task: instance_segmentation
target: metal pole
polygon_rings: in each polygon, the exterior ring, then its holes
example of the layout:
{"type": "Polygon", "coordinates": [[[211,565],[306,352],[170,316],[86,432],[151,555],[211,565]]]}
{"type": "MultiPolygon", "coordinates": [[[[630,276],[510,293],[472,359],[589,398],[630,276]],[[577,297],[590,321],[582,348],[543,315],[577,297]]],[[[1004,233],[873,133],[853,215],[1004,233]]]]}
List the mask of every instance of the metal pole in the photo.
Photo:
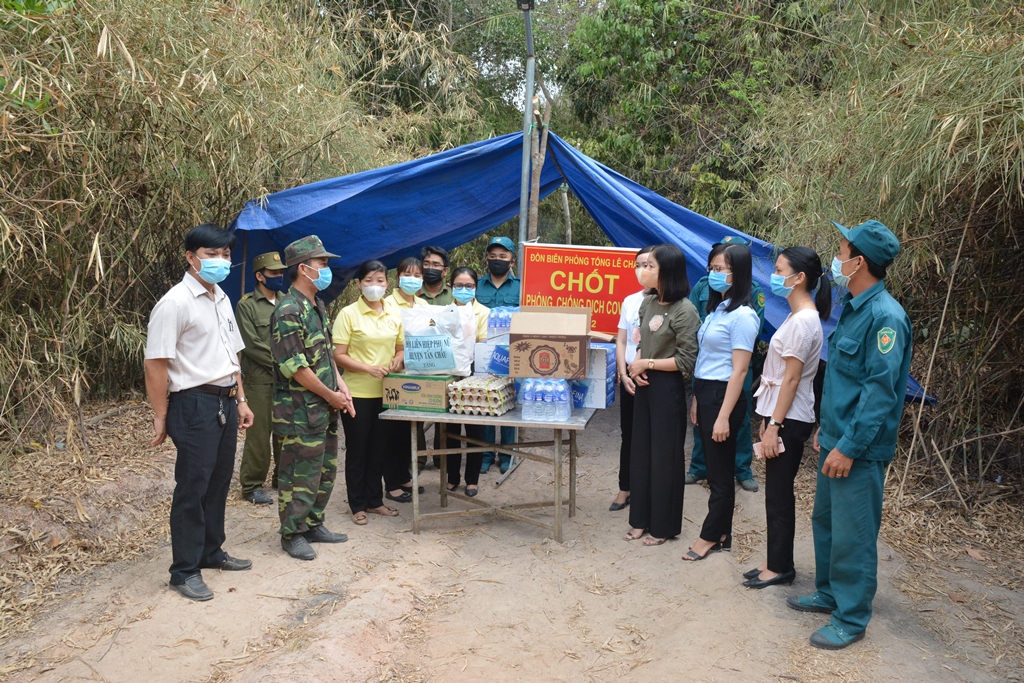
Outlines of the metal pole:
{"type": "Polygon", "coordinates": [[[572,245],[572,229],[567,194],[569,188],[567,184],[563,183],[560,187],[561,198],[565,222],[565,241],[566,245],[572,245]]]}
{"type": "Polygon", "coordinates": [[[527,49],[526,80],[524,97],[523,138],[523,145],[521,179],[521,192],[519,218],[518,261],[521,269],[525,269],[524,256],[524,244],[527,238],[527,230],[531,153],[531,131],[533,115],[533,106],[532,102],[534,94],[535,61],[530,10],[523,11],[527,49]]]}

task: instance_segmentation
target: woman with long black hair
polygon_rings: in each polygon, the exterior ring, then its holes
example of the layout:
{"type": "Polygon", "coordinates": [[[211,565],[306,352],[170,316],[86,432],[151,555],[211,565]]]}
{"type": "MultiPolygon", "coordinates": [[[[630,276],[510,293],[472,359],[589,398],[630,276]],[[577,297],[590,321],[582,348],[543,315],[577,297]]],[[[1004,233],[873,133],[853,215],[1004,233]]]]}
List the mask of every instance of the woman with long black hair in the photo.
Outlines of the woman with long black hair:
{"type": "Polygon", "coordinates": [[[687,297],[690,289],[684,253],[677,246],[664,244],[651,250],[640,276],[641,284],[650,291],[640,306],[640,341],[635,359],[628,365],[628,376],[636,386],[633,416],[633,436],[630,461],[630,530],[624,538],[629,541],[639,539],[649,530],[650,536],[643,541],[644,545],[659,545],[681,533],[685,471],[685,443],[686,425],[679,408],[685,406],[686,390],[697,355],[696,332],[700,322],[696,309],[687,297]]]}
{"type": "Polygon", "coordinates": [[[756,412],[762,419],[760,430],[760,456],[766,460],[766,482],[767,558],[760,566],[745,573],[745,586],[758,589],[777,584],[791,584],[795,578],[793,547],[795,531],[795,498],[793,484],[801,462],[805,444],[811,436],[815,420],[813,385],[823,344],[822,320],[829,318],[832,303],[831,286],[817,252],[807,247],[798,246],[785,249],[777,259],[771,283],[772,294],[785,298],[792,312],[773,335],[762,373],[760,385],[755,394],[757,399],[756,412]]]}
{"type": "Polygon", "coordinates": [[[699,351],[694,373],[694,397],[691,407],[691,419],[699,428],[704,447],[710,492],[708,510],[699,538],[682,558],[689,561],[703,560],[710,552],[731,549],[735,490],[736,435],[747,410],[742,388],[761,323],[752,305],[752,268],[749,247],[741,245],[730,245],[713,258],[708,269],[708,283],[711,290],[707,307],[708,315],[698,332],[699,351]]]}

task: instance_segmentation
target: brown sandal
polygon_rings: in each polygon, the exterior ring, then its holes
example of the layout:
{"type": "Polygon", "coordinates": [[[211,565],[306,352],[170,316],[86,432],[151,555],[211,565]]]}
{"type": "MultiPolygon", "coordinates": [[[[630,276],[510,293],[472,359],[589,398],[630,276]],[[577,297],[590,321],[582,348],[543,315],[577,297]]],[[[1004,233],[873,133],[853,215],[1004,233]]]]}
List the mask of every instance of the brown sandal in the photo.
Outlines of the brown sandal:
{"type": "Polygon", "coordinates": [[[353,523],[357,525],[366,525],[368,522],[368,517],[365,511],[361,511],[354,514],[352,518],[353,523]]]}
{"type": "Polygon", "coordinates": [[[390,517],[399,516],[399,511],[395,508],[383,505],[376,508],[368,509],[367,512],[384,516],[390,517]]]}

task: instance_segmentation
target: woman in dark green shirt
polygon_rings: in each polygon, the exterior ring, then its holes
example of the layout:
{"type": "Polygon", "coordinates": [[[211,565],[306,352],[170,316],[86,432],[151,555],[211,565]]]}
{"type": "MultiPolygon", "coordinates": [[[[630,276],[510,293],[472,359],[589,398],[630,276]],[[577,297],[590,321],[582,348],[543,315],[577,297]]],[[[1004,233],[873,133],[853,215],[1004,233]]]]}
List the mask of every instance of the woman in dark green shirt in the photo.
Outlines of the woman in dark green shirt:
{"type": "Polygon", "coordinates": [[[687,297],[690,290],[684,253],[677,246],[665,244],[654,248],[641,274],[641,284],[654,292],[645,297],[640,309],[640,342],[636,357],[628,368],[629,376],[636,385],[630,479],[631,491],[630,530],[624,539],[637,540],[648,530],[651,536],[643,541],[644,545],[659,545],[681,533],[685,471],[685,420],[686,392],[697,356],[697,330],[700,325],[699,315],[687,297]]]}

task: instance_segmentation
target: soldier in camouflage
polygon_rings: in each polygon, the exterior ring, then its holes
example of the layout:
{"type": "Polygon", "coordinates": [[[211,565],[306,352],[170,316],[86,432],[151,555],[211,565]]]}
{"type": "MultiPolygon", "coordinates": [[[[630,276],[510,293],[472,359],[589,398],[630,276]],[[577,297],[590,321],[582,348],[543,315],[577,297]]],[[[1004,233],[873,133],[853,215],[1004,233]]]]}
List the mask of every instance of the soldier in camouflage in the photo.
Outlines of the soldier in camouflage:
{"type": "Polygon", "coordinates": [[[296,559],[313,560],[317,554],[308,542],[339,543],[347,540],[347,535],[328,531],[324,525],[324,512],[333,488],[338,466],[338,418],[340,409],[354,415],[351,396],[334,363],[329,321],[324,303],[316,294],[330,285],[332,276],[327,259],[338,256],[326,251],[318,236],[308,236],[289,244],[285,250],[285,259],[290,272],[292,287],[278,301],[271,320],[271,350],[275,363],[273,406],[273,432],[283,439],[278,479],[282,548],[296,559]]]}

